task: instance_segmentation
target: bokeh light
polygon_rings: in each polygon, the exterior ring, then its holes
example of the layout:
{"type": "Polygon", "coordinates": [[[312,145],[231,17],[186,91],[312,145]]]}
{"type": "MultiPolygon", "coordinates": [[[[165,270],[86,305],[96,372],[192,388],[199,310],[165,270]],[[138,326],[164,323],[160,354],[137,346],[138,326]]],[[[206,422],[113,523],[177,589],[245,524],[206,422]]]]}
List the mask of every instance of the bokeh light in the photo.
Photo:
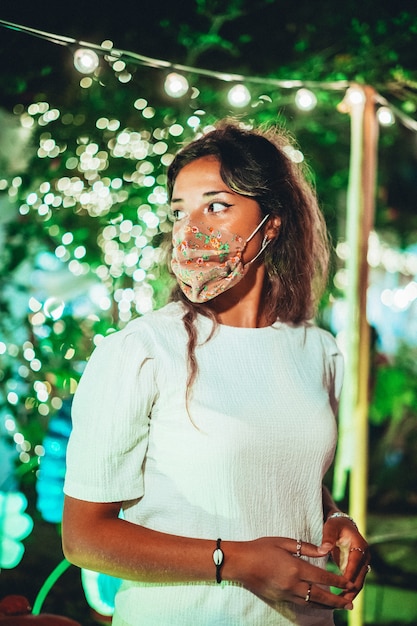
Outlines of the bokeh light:
{"type": "Polygon", "coordinates": [[[300,88],[296,93],[295,102],[298,108],[305,111],[311,111],[316,107],[317,103],[317,98],[315,94],[310,90],[304,88],[300,88]]]}
{"type": "Polygon", "coordinates": [[[85,74],[90,74],[95,72],[99,65],[99,58],[97,53],[93,50],[86,48],[78,48],[74,53],[74,66],[80,73],[85,74]]]}
{"type": "Polygon", "coordinates": [[[185,95],[189,89],[189,84],[187,80],[183,75],[176,73],[169,73],[166,78],[164,84],[165,92],[170,96],[174,98],[179,98],[185,95]]]}
{"type": "Polygon", "coordinates": [[[245,85],[241,84],[236,84],[229,90],[228,95],[228,100],[231,105],[238,108],[242,108],[246,106],[250,103],[251,97],[250,91],[245,85]]]}

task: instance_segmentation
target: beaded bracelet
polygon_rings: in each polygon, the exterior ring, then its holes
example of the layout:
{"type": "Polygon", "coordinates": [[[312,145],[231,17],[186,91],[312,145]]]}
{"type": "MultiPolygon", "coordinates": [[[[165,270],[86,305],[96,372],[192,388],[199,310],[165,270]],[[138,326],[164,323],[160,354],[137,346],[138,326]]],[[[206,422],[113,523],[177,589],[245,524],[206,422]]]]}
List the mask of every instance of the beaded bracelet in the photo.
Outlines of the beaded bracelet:
{"type": "Polygon", "coordinates": [[[327,517],[327,520],[334,518],[345,518],[349,520],[354,525],[356,529],[358,528],[356,523],[353,519],[352,517],[345,513],[339,511],[331,514],[327,517]]]}
{"type": "Polygon", "coordinates": [[[222,539],[218,538],[216,544],[216,548],[213,553],[213,560],[216,567],[216,581],[219,585],[222,581],[221,574],[221,568],[223,564],[224,560],[224,554],[221,548],[221,540],[222,539]]]}

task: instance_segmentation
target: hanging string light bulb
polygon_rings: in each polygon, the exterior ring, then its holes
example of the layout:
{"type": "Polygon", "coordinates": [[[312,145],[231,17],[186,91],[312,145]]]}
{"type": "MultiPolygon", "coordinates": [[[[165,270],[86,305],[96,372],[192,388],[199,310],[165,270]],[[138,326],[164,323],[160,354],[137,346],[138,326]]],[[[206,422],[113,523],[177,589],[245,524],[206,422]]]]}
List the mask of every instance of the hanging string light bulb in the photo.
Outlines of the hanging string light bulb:
{"type": "Polygon", "coordinates": [[[345,97],[348,103],[348,104],[355,105],[363,104],[365,101],[365,96],[364,92],[362,88],[357,86],[352,86],[347,89],[345,97]]]}
{"type": "Polygon", "coordinates": [[[296,92],[295,101],[297,107],[302,110],[306,111],[310,111],[314,109],[317,104],[317,98],[315,94],[310,90],[305,88],[301,88],[296,92]]]}
{"type": "Polygon", "coordinates": [[[99,58],[96,52],[93,50],[85,48],[80,48],[75,51],[74,56],[74,66],[80,73],[85,74],[92,74],[96,70],[99,65],[99,58]]]}
{"type": "Polygon", "coordinates": [[[173,72],[168,74],[165,80],[164,87],[166,93],[171,97],[175,98],[179,98],[185,95],[189,89],[189,84],[187,80],[183,75],[173,72]]]}
{"type": "Polygon", "coordinates": [[[377,117],[380,124],[384,126],[389,126],[394,124],[395,123],[395,119],[394,115],[392,111],[389,107],[385,106],[381,106],[377,111],[377,117]]]}
{"type": "Polygon", "coordinates": [[[248,89],[245,85],[241,84],[236,84],[229,90],[228,95],[228,100],[231,105],[235,107],[244,107],[248,105],[251,99],[251,95],[248,89]]]}
{"type": "Polygon", "coordinates": [[[365,94],[363,89],[359,86],[355,85],[350,87],[346,90],[345,95],[343,99],[337,106],[338,111],[345,114],[350,113],[354,107],[357,107],[365,103],[365,94]]]}

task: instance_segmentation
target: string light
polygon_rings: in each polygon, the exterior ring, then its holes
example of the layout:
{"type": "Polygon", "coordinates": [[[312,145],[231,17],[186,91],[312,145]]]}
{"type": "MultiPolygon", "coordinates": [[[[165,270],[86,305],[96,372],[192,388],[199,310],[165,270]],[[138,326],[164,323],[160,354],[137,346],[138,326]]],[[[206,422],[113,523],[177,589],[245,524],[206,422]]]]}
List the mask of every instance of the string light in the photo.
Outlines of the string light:
{"type": "Polygon", "coordinates": [[[359,85],[355,85],[349,87],[346,91],[343,99],[337,106],[337,110],[343,114],[347,114],[351,113],[357,107],[364,105],[366,99],[364,91],[359,85]]]}
{"type": "Polygon", "coordinates": [[[377,110],[377,117],[380,124],[384,126],[389,126],[394,124],[395,123],[395,119],[392,111],[389,107],[383,106],[377,110]]]}
{"type": "Polygon", "coordinates": [[[317,104],[317,98],[313,92],[305,88],[302,88],[297,91],[295,98],[295,102],[298,108],[305,111],[310,111],[314,109],[317,104]]]}
{"type": "Polygon", "coordinates": [[[78,48],[74,53],[74,66],[80,73],[85,74],[92,74],[96,70],[99,65],[99,58],[97,53],[93,50],[85,48],[78,48]]]}
{"type": "Polygon", "coordinates": [[[352,86],[347,89],[345,98],[349,104],[353,105],[357,105],[365,103],[365,96],[364,92],[361,88],[356,86],[352,86]]]}
{"type": "Polygon", "coordinates": [[[248,88],[242,84],[237,84],[230,89],[228,93],[228,100],[231,105],[235,107],[244,107],[248,105],[251,99],[251,95],[248,88]]]}
{"type": "Polygon", "coordinates": [[[165,80],[164,87],[165,90],[168,95],[174,98],[179,98],[185,95],[189,89],[189,84],[187,80],[183,75],[173,72],[168,74],[165,80]]]}
{"type": "MultiPolygon", "coordinates": [[[[80,42],[73,38],[28,27],[0,19],[0,26],[22,32],[62,46],[80,46],[77,56],[82,54],[85,61],[78,67],[74,59],[74,64],[81,73],[93,73],[99,65],[99,54],[108,60],[125,62],[127,59],[130,63],[164,70],[168,68],[181,72],[187,72],[202,76],[210,77],[226,82],[241,82],[268,85],[285,89],[301,88],[309,91],[309,87],[330,91],[336,91],[347,90],[344,100],[336,107],[341,113],[349,113],[350,107],[364,102],[365,95],[362,89],[347,80],[325,81],[312,81],[295,79],[291,80],[254,76],[247,76],[216,71],[174,63],[162,59],[152,58],[127,50],[114,49],[112,41],[106,40],[100,45],[89,42],[80,42]],[[87,61],[84,55],[86,51],[92,54],[87,61]]],[[[398,118],[408,128],[417,132],[417,121],[392,105],[381,95],[381,94],[375,93],[376,102],[389,104],[392,111],[393,116],[398,118]]],[[[233,90],[229,100],[232,106],[245,107],[250,101],[250,96],[242,96],[246,89],[243,84],[240,89],[242,94],[237,96],[233,90]]],[[[124,71],[119,74],[118,79],[122,82],[128,82],[133,78],[129,72],[124,71]]],[[[304,101],[304,97],[300,96],[302,109],[309,110],[306,106],[309,100],[309,107],[315,98],[314,94],[304,101]]],[[[171,97],[180,97],[178,94],[171,97]]]]}

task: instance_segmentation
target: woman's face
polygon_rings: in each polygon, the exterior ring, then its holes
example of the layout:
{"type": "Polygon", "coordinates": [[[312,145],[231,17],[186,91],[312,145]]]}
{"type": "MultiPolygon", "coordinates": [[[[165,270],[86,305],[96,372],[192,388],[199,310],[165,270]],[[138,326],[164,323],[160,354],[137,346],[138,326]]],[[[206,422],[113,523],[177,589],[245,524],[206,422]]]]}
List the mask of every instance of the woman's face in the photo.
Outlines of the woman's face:
{"type": "MultiPolygon", "coordinates": [[[[238,194],[230,189],[221,178],[220,171],[220,162],[214,157],[208,156],[196,159],[182,168],[178,174],[174,184],[171,203],[171,209],[175,221],[173,231],[174,236],[179,225],[184,220],[197,224],[203,223],[207,226],[220,229],[224,228],[233,233],[239,235],[245,240],[252,234],[263,218],[258,202],[252,199],[238,194]]],[[[260,249],[263,236],[264,228],[261,228],[248,243],[243,255],[243,263],[247,263],[256,256],[260,249]]]]}

